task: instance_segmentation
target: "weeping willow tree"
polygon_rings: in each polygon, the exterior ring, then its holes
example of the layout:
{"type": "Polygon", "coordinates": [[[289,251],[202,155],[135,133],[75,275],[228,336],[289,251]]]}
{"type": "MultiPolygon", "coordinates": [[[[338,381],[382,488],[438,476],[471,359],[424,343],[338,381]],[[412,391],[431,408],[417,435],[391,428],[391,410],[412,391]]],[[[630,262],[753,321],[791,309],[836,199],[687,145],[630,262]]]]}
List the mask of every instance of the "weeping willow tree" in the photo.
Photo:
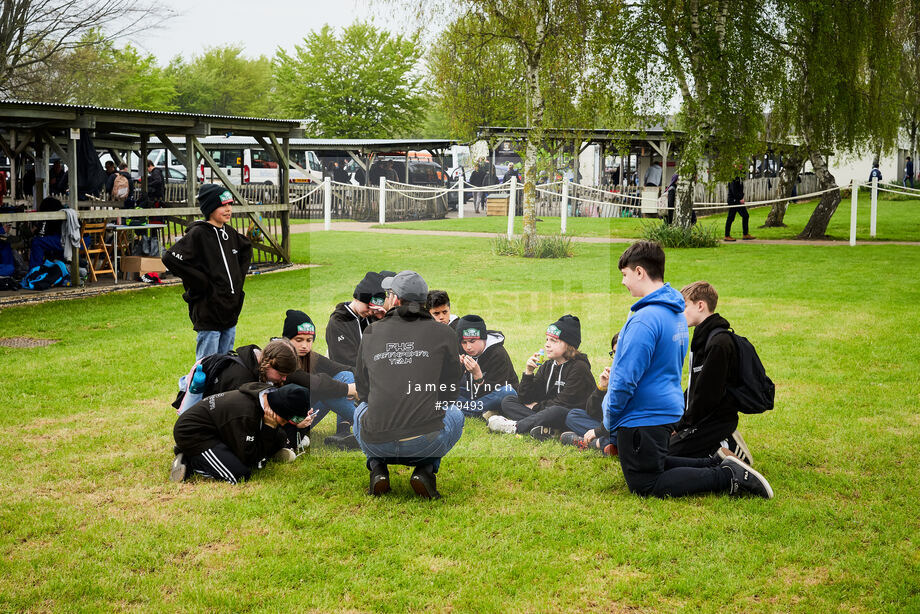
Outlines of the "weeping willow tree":
{"type": "Polygon", "coordinates": [[[788,137],[799,141],[802,154],[813,166],[820,190],[830,190],[823,195],[798,238],[809,239],[824,237],[829,223],[841,200],[835,179],[828,168],[827,157],[831,152],[841,155],[870,151],[878,153],[890,150],[897,141],[900,107],[896,98],[898,73],[901,57],[896,3],[879,0],[779,0],[775,11],[783,26],[780,34],[762,37],[770,51],[778,59],[777,84],[773,106],[773,124],[786,128],[788,137]]]}

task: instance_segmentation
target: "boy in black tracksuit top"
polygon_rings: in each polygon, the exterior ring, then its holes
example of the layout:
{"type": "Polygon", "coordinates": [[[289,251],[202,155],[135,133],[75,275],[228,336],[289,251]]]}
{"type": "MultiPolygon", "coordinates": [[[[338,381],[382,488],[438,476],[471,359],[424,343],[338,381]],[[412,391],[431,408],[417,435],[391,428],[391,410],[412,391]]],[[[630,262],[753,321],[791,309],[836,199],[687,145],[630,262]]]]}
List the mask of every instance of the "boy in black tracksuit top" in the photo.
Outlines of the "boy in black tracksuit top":
{"type": "Polygon", "coordinates": [[[235,329],[244,299],[243,285],[252,257],[251,242],[229,225],[232,212],[232,194],[222,187],[214,184],[205,184],[198,195],[199,206],[207,221],[196,221],[189,225],[184,236],[162,255],[162,260],[167,269],[182,280],[185,290],[183,297],[188,304],[190,318],[197,333],[196,360],[215,353],[225,354],[234,348],[235,329]]]}
{"type": "Polygon", "coordinates": [[[567,413],[574,408],[583,408],[596,385],[588,357],[577,350],[581,341],[580,323],[577,317],[566,314],[548,327],[544,348],[546,360],[535,373],[539,352],[530,357],[518,388],[518,394],[506,397],[502,402],[501,416],[492,416],[489,420],[489,429],[500,432],[529,433],[540,439],[549,438],[552,429],[564,430],[567,413]]]}
{"type": "Polygon", "coordinates": [[[505,397],[515,394],[519,381],[511,360],[503,344],[505,339],[500,331],[487,330],[485,322],[479,315],[470,314],[456,320],[456,327],[462,350],[460,361],[464,369],[459,385],[457,403],[466,416],[481,417],[484,412],[498,412],[505,397]]]}
{"type": "Polygon", "coordinates": [[[727,384],[738,379],[738,354],[733,340],[729,334],[711,334],[718,329],[730,329],[730,323],[717,313],[713,313],[719,299],[715,290],[708,282],[700,281],[688,285],[681,290],[686,303],[685,314],[688,324],[694,331],[690,346],[690,373],[688,387],[685,393],[686,409],[670,439],[668,453],[673,456],[690,457],[704,457],[712,455],[721,447],[726,447],[751,466],[752,458],[744,440],[736,430],[739,418],[737,408],[727,392],[727,384]]]}
{"type": "MultiPolygon", "coordinates": [[[[309,392],[300,386],[287,385],[277,389],[266,383],[248,383],[237,391],[221,393],[207,397],[190,408],[179,417],[174,427],[176,457],[170,475],[171,481],[182,481],[188,476],[188,469],[197,474],[235,484],[249,478],[253,468],[260,468],[266,459],[288,445],[288,438],[280,426],[295,417],[307,415],[309,404],[309,392]]],[[[300,426],[306,427],[310,418],[301,422],[300,426]]]]}

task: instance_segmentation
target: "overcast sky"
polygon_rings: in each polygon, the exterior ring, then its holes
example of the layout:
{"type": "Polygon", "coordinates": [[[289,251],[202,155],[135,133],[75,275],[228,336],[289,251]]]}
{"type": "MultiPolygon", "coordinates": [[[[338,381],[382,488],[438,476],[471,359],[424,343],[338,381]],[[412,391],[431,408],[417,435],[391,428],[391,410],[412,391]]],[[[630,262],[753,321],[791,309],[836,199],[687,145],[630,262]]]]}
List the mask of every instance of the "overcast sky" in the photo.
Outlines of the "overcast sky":
{"type": "MultiPolygon", "coordinates": [[[[177,54],[187,58],[200,53],[207,47],[236,43],[242,44],[246,55],[252,57],[261,55],[272,56],[279,46],[290,50],[309,33],[327,24],[338,28],[346,26],[358,19],[370,19],[370,0],[193,0],[157,0],[156,5],[174,10],[179,14],[157,28],[133,37],[132,42],[157,57],[160,64],[164,65],[177,54]]],[[[391,31],[398,27],[378,15],[374,22],[381,27],[391,31]]]]}

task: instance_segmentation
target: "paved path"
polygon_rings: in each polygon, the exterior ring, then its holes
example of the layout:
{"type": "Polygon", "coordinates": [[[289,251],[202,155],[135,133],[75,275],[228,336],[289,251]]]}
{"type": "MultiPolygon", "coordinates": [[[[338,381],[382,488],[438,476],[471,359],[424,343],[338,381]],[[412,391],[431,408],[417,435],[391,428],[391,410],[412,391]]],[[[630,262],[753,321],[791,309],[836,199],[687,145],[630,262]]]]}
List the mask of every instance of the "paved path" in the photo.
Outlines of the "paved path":
{"type": "MultiPolygon", "coordinates": [[[[496,233],[431,230],[418,230],[395,227],[389,228],[373,228],[376,223],[348,222],[332,222],[331,229],[336,231],[365,232],[402,235],[413,234],[433,236],[473,237],[494,238],[496,233]]],[[[807,241],[791,239],[756,239],[748,241],[737,241],[738,244],[793,245],[834,246],[849,246],[848,240],[837,240],[807,241]]],[[[572,236],[572,241],[581,243],[612,244],[618,243],[625,244],[634,242],[638,238],[604,237],[584,237],[572,236]]],[[[322,232],[325,227],[322,223],[298,224],[291,227],[291,233],[322,232]]],[[[897,245],[920,246],[920,242],[898,241],[857,241],[857,245],[897,245]]]]}

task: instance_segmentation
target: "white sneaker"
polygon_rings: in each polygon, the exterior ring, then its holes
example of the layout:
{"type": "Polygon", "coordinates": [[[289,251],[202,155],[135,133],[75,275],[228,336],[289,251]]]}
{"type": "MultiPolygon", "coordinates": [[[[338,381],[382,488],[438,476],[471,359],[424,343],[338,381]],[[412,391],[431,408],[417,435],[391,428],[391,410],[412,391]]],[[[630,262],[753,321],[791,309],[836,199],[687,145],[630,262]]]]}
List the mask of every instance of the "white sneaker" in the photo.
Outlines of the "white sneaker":
{"type": "Polygon", "coordinates": [[[281,448],[273,457],[274,461],[282,463],[288,463],[292,462],[296,459],[296,455],[293,449],[287,448],[281,448]]]}
{"type": "Polygon", "coordinates": [[[736,429],[732,434],[730,443],[735,444],[727,447],[733,451],[736,456],[749,465],[753,467],[753,458],[751,453],[747,446],[745,441],[739,432],[736,429]]]}
{"type": "Polygon", "coordinates": [[[185,479],[187,468],[183,461],[184,457],[183,453],[179,453],[175,457],[174,461],[171,466],[169,479],[173,482],[181,482],[185,479]]]}
{"type": "Polygon", "coordinates": [[[516,422],[500,415],[492,415],[488,421],[488,428],[492,431],[501,433],[512,434],[516,434],[516,422]]]}
{"type": "Polygon", "coordinates": [[[310,440],[309,435],[297,433],[297,446],[298,452],[302,452],[309,448],[310,444],[310,440]]]}

